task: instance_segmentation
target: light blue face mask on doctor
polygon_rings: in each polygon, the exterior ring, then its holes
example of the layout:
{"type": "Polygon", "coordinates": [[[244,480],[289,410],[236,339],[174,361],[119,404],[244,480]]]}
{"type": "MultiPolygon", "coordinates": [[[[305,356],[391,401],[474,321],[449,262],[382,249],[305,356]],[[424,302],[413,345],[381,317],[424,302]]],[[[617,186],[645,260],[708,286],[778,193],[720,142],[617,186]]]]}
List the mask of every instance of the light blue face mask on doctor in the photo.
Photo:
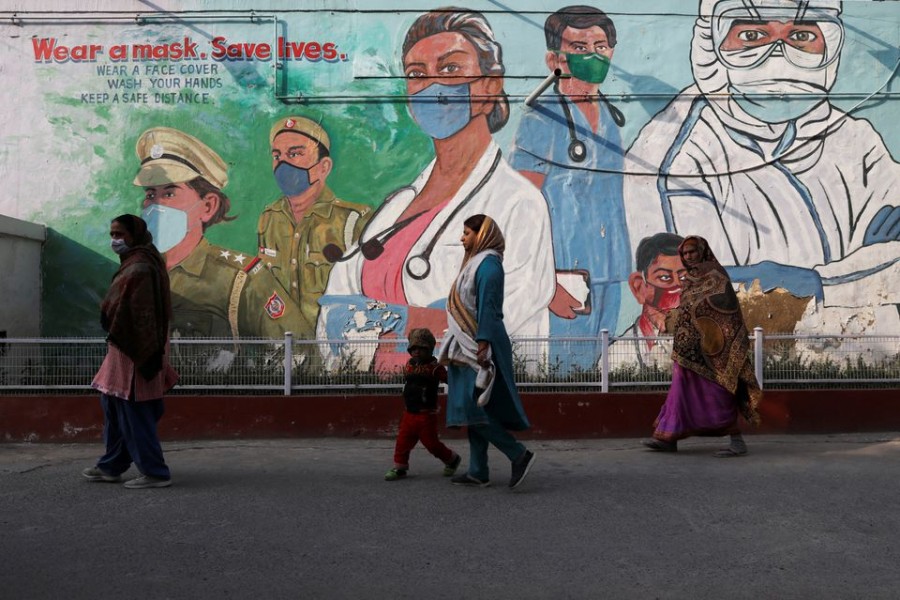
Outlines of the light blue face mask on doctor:
{"type": "Polygon", "coordinates": [[[147,224],[148,229],[152,235],[154,244],[159,252],[166,252],[174,247],[184,239],[188,230],[188,214],[181,210],[157,204],[153,204],[143,209],[141,217],[147,224]]]}
{"type": "Polygon", "coordinates": [[[414,94],[409,97],[409,107],[411,115],[423,132],[432,138],[441,140],[448,138],[462,130],[471,120],[471,82],[452,85],[434,83],[414,94]]]}

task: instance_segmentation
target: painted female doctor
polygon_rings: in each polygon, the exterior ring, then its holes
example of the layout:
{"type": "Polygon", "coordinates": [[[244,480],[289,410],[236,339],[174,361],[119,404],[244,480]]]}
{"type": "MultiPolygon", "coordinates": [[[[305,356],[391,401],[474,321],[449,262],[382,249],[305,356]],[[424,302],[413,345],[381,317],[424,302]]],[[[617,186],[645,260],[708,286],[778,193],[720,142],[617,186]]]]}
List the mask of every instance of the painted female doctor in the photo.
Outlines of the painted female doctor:
{"type": "MultiPolygon", "coordinates": [[[[503,87],[501,48],[483,14],[466,11],[447,12],[437,11],[421,15],[408,30],[402,52],[411,116],[433,140],[436,157],[411,184],[388,197],[363,232],[358,246],[330,256],[336,263],[322,300],[317,334],[320,339],[380,339],[405,336],[413,327],[428,327],[439,336],[446,327],[445,300],[465,254],[457,236],[467,217],[477,213],[491,214],[503,231],[517,232],[505,251],[506,289],[503,311],[509,334],[521,336],[547,336],[549,328],[548,305],[554,293],[555,281],[549,214],[541,193],[507,164],[492,137],[509,119],[509,106],[503,87]]],[[[392,366],[382,351],[378,351],[375,368],[379,372],[392,366]]],[[[369,368],[365,357],[356,367],[369,368]]]]}

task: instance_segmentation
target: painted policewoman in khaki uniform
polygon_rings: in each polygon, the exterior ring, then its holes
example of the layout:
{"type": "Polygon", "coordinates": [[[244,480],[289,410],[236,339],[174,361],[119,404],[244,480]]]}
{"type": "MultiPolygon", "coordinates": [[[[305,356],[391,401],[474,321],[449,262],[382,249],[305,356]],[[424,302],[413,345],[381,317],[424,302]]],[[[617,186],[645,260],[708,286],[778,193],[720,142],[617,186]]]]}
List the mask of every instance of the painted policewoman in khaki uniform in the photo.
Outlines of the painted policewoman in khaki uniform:
{"type": "Polygon", "coordinates": [[[305,320],[299,308],[258,258],[210,244],[204,236],[205,229],[227,219],[231,201],[221,191],[228,183],[226,164],[216,153],[196,138],[175,129],[158,127],[145,131],[138,140],[136,150],[142,165],[133,183],[145,189],[142,214],[160,251],[164,252],[171,283],[173,313],[172,334],[187,337],[249,337],[282,338],[286,330],[302,334],[313,326],[305,320]]]}
{"type": "Polygon", "coordinates": [[[259,257],[300,306],[305,320],[313,324],[303,337],[312,338],[319,308],[318,301],[325,289],[333,264],[324,258],[323,249],[328,245],[334,245],[342,251],[353,245],[370,215],[369,207],[337,199],[325,182],[333,167],[328,134],[319,124],[305,117],[293,116],[278,120],[271,129],[269,138],[272,151],[274,176],[284,196],[266,207],[260,217],[258,227],[259,257]]]}

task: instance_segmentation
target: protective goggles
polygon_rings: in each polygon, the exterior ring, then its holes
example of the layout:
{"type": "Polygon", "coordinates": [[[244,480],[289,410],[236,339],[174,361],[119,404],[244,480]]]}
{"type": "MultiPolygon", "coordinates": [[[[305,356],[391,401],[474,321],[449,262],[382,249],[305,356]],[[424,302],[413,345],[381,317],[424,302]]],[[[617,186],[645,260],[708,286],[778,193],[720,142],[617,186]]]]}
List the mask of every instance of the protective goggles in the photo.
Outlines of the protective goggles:
{"type": "Polygon", "coordinates": [[[773,55],[782,56],[794,66],[805,69],[822,69],[834,63],[840,55],[844,38],[844,28],[835,9],[807,6],[806,2],[790,2],[770,0],[764,5],[747,0],[724,0],[715,6],[712,17],[712,35],[715,52],[719,60],[728,67],[734,69],[751,69],[760,65],[773,55]]]}

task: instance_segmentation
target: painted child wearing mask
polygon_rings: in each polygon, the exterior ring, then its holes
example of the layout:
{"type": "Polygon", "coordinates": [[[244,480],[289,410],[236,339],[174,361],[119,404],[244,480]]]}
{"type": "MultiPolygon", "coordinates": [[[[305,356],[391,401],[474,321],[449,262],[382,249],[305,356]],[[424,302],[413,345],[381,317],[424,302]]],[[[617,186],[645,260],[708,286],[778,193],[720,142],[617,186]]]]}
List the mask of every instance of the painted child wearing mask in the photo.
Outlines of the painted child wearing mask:
{"type": "Polygon", "coordinates": [[[641,240],[636,251],[636,269],[628,278],[628,285],[634,297],[641,306],[641,313],[633,324],[620,335],[633,339],[620,341],[614,346],[610,356],[611,366],[635,362],[642,367],[667,365],[671,348],[670,344],[654,338],[669,333],[666,328],[666,319],[671,310],[679,306],[681,284],[686,272],[677,250],[683,239],[679,234],[658,233],[641,240]],[[629,349],[623,350],[622,345],[629,349]]]}

